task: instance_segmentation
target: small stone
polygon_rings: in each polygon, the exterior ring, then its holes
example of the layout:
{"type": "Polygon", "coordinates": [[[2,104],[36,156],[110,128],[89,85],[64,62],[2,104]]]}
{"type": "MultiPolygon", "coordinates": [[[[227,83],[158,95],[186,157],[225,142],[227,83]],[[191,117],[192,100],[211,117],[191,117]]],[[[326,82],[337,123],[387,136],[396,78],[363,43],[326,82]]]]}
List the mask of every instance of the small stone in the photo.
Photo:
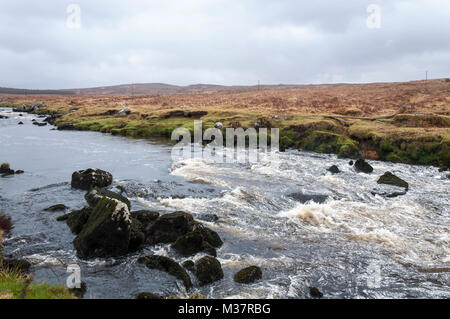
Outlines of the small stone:
{"type": "Polygon", "coordinates": [[[144,293],[139,293],[136,297],[136,299],[155,299],[157,300],[164,299],[164,298],[156,294],[149,292],[142,292],[144,293]]]}
{"type": "Polygon", "coordinates": [[[327,170],[333,174],[337,174],[341,172],[340,171],[339,169],[336,165],[332,165],[332,166],[327,169],[327,170]]]}
{"type": "Polygon", "coordinates": [[[373,167],[363,159],[359,159],[355,162],[354,166],[355,168],[358,172],[369,173],[373,172],[373,167]]]}

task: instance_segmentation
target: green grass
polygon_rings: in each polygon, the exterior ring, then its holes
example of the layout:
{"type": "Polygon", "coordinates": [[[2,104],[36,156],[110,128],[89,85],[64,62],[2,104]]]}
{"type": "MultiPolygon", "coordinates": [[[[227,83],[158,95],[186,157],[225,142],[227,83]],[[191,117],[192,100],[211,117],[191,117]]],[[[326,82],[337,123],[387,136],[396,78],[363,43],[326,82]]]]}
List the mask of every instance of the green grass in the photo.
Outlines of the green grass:
{"type": "MultiPolygon", "coordinates": [[[[27,286],[26,279],[23,274],[17,271],[3,270],[0,273],[0,299],[22,299],[24,292],[24,287],[27,286]]],[[[68,289],[62,286],[55,286],[42,283],[35,283],[31,282],[25,291],[25,299],[72,299],[76,298],[68,291],[68,289]]]]}

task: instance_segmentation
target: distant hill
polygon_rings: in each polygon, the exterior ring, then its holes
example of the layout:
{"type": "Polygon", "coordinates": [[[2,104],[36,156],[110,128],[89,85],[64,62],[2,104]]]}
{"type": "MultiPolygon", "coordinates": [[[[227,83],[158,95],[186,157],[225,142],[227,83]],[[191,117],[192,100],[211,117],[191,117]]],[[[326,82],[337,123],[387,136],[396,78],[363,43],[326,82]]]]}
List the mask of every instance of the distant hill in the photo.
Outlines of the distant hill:
{"type": "MultiPolygon", "coordinates": [[[[0,88],[0,94],[27,94],[31,95],[44,94],[90,95],[142,95],[161,94],[194,93],[217,92],[241,92],[261,90],[277,90],[312,87],[318,85],[282,85],[284,84],[274,85],[234,86],[229,86],[206,84],[197,84],[185,86],[180,86],[161,83],[139,83],[137,84],[126,84],[111,86],[88,88],[82,88],[59,90],[37,90],[6,88],[0,88]]],[[[335,84],[329,85],[320,85],[323,86],[334,86],[335,84]]]]}
{"type": "Polygon", "coordinates": [[[69,90],[36,90],[24,89],[6,88],[0,87],[0,94],[15,94],[22,95],[37,95],[41,94],[48,95],[46,94],[52,95],[50,94],[67,95],[74,94],[74,92],[69,90]]]}

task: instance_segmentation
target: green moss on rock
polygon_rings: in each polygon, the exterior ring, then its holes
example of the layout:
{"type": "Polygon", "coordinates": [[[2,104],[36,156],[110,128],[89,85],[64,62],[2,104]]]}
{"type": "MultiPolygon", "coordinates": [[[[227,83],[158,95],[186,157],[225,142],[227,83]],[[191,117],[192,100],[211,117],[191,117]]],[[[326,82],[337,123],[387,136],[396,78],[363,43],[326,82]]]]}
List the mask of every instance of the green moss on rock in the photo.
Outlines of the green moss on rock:
{"type": "Polygon", "coordinates": [[[386,172],[378,179],[377,183],[380,184],[386,184],[400,187],[404,187],[407,191],[409,187],[409,185],[407,182],[400,178],[390,172],[386,172]]]}
{"type": "Polygon", "coordinates": [[[256,266],[251,266],[241,270],[234,275],[234,281],[240,283],[246,284],[253,283],[253,282],[262,278],[262,272],[260,268],[256,266]]]}
{"type": "Polygon", "coordinates": [[[132,222],[126,205],[118,201],[105,197],[98,202],[94,208],[82,230],[74,240],[74,245],[80,258],[106,257],[123,255],[127,253],[129,246],[132,222]]]}
{"type": "Polygon", "coordinates": [[[223,271],[220,262],[216,258],[209,256],[205,256],[197,261],[195,265],[196,265],[196,275],[201,286],[220,280],[224,277],[223,271]]]}

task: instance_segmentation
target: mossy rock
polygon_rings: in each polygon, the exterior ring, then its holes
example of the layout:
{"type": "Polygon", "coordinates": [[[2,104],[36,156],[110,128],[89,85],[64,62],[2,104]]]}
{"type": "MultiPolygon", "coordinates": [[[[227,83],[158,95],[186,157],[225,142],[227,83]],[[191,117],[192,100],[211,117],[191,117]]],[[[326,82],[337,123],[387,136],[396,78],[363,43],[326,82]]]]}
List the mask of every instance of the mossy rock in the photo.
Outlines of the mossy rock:
{"type": "Polygon", "coordinates": [[[354,166],[355,168],[358,172],[369,173],[373,172],[373,167],[363,159],[359,159],[355,162],[354,166]]]}
{"type": "Polygon", "coordinates": [[[104,189],[96,187],[94,187],[85,195],[85,199],[91,207],[93,207],[104,197],[105,197],[118,200],[126,204],[127,206],[130,211],[131,205],[130,201],[127,198],[120,194],[104,189]]]}
{"type": "Polygon", "coordinates": [[[159,300],[164,299],[164,298],[156,294],[149,292],[142,292],[137,295],[135,299],[150,299],[159,300]]]}
{"type": "Polygon", "coordinates": [[[173,213],[165,214],[158,218],[154,223],[149,229],[147,233],[147,237],[149,242],[153,244],[162,243],[171,243],[176,241],[178,237],[182,236],[191,231],[192,227],[193,218],[191,214],[184,212],[175,212],[173,213]]]}
{"type": "Polygon", "coordinates": [[[73,188],[77,188],[87,190],[91,189],[93,187],[104,187],[109,186],[112,182],[112,176],[110,173],[100,169],[93,168],[89,168],[89,169],[77,171],[72,174],[72,178],[71,185],[73,188]]]}
{"type": "Polygon", "coordinates": [[[262,271],[260,267],[255,266],[251,266],[241,270],[234,275],[234,281],[240,283],[247,284],[252,283],[262,278],[262,271]]]}
{"type": "Polygon", "coordinates": [[[97,257],[107,257],[124,255],[128,252],[130,239],[132,221],[126,204],[106,197],[103,197],[94,208],[82,230],[74,240],[74,245],[77,251],[77,255],[81,258],[85,259],[97,257]]]}
{"type": "Polygon", "coordinates": [[[145,242],[145,234],[143,229],[143,225],[138,219],[131,217],[132,221],[131,226],[130,238],[129,247],[129,251],[132,252],[139,250],[144,242],[145,242]]]}
{"type": "Polygon", "coordinates": [[[157,212],[146,210],[139,210],[130,213],[132,218],[139,220],[144,226],[146,226],[157,220],[159,216],[159,213],[157,212]]]}
{"type": "MultiPolygon", "coordinates": [[[[92,212],[92,208],[90,207],[86,207],[79,210],[75,210],[70,213],[66,215],[64,215],[66,220],[66,222],[69,227],[74,234],[79,234],[88,220],[90,215],[92,212]]],[[[62,220],[63,216],[62,216],[58,218],[58,220],[62,220]]]]}
{"type": "Polygon", "coordinates": [[[185,256],[189,256],[203,251],[213,256],[216,256],[216,252],[215,247],[220,247],[223,243],[218,234],[210,229],[205,227],[201,224],[197,222],[192,222],[192,231],[182,236],[178,237],[174,244],[171,246],[175,249],[180,253],[185,256]]]}
{"type": "Polygon", "coordinates": [[[192,287],[192,283],[190,278],[188,274],[183,267],[176,262],[170,258],[164,256],[154,255],[147,256],[138,258],[138,263],[141,263],[151,269],[156,269],[164,271],[182,281],[187,290],[188,290],[192,287]]]}
{"type": "Polygon", "coordinates": [[[205,256],[200,259],[195,263],[196,267],[196,275],[201,286],[220,280],[224,277],[223,271],[220,262],[216,258],[209,256],[205,256]]]}
{"type": "Polygon", "coordinates": [[[380,184],[386,184],[400,187],[404,187],[407,191],[409,187],[409,185],[407,182],[400,178],[390,172],[386,172],[378,179],[377,183],[380,184]]]}

